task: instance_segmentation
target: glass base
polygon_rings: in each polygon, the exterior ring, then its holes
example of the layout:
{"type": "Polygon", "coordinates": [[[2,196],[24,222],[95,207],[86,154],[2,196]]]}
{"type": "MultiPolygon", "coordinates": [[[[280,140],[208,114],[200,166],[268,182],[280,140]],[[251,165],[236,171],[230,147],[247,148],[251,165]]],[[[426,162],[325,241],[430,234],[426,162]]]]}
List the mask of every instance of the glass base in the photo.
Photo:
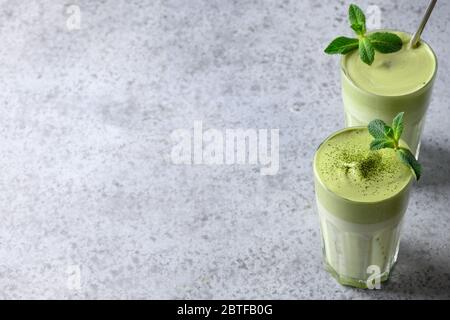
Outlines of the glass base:
{"type": "MultiPolygon", "coordinates": [[[[364,289],[368,289],[367,282],[366,280],[356,279],[338,274],[325,260],[324,262],[324,266],[325,270],[333,276],[339,284],[346,286],[356,287],[357,288],[364,289]]],[[[380,283],[386,282],[389,278],[390,273],[387,271],[379,275],[380,279],[380,283]]]]}

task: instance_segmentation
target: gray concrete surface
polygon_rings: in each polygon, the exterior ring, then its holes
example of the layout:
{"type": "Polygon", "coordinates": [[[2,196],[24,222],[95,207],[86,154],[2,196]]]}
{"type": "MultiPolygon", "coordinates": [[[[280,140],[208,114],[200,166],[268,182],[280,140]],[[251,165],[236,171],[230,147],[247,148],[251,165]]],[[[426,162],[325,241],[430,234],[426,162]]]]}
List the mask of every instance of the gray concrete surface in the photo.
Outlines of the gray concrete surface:
{"type": "MultiPolygon", "coordinates": [[[[24,1],[0,0],[0,299],[84,298],[291,299],[373,299],[450,298],[450,167],[450,113],[449,66],[450,3],[440,1],[424,34],[439,58],[439,71],[424,133],[421,157],[425,170],[423,180],[415,186],[406,218],[398,263],[390,281],[379,291],[367,291],[341,287],[322,269],[318,218],[315,211],[311,164],[315,148],[330,133],[344,126],[340,92],[338,58],[324,55],[322,50],[334,36],[351,34],[346,19],[348,1],[231,1],[227,0],[103,1],[24,1]],[[280,169],[275,176],[261,176],[258,165],[173,165],[171,131],[182,128],[191,129],[195,120],[201,120],[205,129],[266,128],[280,130],[280,169]],[[73,11],[66,11],[72,3],[80,7],[80,30],[74,29],[73,11]]],[[[428,1],[391,1],[357,2],[365,10],[370,3],[380,6],[382,27],[413,31],[428,1]]]]}

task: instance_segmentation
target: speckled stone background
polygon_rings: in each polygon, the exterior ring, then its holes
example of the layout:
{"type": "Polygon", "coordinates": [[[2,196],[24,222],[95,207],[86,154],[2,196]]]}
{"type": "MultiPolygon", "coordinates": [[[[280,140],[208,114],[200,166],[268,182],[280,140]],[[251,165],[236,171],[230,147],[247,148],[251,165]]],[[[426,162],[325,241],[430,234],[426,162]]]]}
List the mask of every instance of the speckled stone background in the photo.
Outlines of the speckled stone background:
{"type": "MultiPolygon", "coordinates": [[[[334,36],[351,34],[345,17],[349,1],[234,1],[226,0],[92,1],[28,1],[4,0],[0,2],[0,298],[176,298],[371,299],[450,298],[450,113],[449,66],[450,3],[440,0],[424,35],[439,56],[439,71],[423,138],[421,159],[426,170],[422,181],[414,188],[405,223],[398,264],[389,282],[379,291],[357,290],[340,286],[322,269],[318,218],[315,211],[311,164],[315,148],[330,133],[344,126],[340,92],[338,58],[324,55],[323,48],[334,36]],[[172,130],[192,127],[194,120],[202,120],[204,128],[278,128],[280,132],[280,170],[276,176],[260,176],[259,166],[173,165],[170,159],[172,130]],[[81,21],[80,30],[68,30],[66,10],[71,3],[80,6],[81,21]]],[[[364,10],[372,3],[381,7],[381,26],[413,31],[428,1],[383,1],[357,1],[364,10]]]]}

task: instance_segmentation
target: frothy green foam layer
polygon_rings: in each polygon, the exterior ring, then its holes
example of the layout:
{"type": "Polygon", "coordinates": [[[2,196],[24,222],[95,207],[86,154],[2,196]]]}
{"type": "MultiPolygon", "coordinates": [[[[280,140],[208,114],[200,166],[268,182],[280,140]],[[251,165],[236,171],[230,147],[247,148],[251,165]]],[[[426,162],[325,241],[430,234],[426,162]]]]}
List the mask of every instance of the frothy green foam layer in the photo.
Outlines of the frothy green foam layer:
{"type": "Polygon", "coordinates": [[[411,36],[409,34],[401,32],[392,32],[399,36],[403,42],[403,46],[401,50],[393,53],[385,54],[376,51],[374,63],[369,66],[360,60],[358,50],[356,50],[346,55],[343,59],[343,67],[347,75],[355,85],[364,90],[378,95],[391,96],[402,95],[414,92],[425,86],[432,78],[436,68],[436,59],[431,49],[426,43],[422,42],[419,47],[412,49],[407,47],[411,36]]]}
{"type": "Polygon", "coordinates": [[[319,148],[316,155],[315,165],[320,178],[328,190],[346,199],[361,202],[378,202],[394,196],[407,186],[411,178],[411,173],[408,167],[399,161],[393,149],[384,149],[372,152],[369,148],[370,143],[373,139],[366,128],[350,128],[336,134],[325,141],[319,148]]]}

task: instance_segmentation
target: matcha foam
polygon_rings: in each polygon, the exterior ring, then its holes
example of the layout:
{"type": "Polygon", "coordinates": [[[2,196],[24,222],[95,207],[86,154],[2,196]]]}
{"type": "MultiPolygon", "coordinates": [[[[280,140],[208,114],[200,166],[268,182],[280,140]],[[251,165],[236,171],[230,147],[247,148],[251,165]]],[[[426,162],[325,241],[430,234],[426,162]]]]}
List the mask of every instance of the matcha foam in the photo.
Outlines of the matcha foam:
{"type": "Polygon", "coordinates": [[[399,161],[393,149],[384,149],[372,152],[369,148],[370,143],[373,139],[368,132],[367,128],[357,127],[359,128],[352,128],[341,131],[327,139],[319,148],[316,155],[315,164],[320,179],[327,189],[340,196],[349,200],[361,202],[378,202],[394,196],[407,186],[412,176],[409,168],[399,161]]]}
{"type": "Polygon", "coordinates": [[[389,31],[396,34],[402,39],[403,43],[402,49],[396,52],[387,54],[376,52],[374,62],[369,66],[360,60],[358,49],[346,55],[343,60],[343,67],[347,75],[355,85],[364,90],[374,94],[386,96],[393,96],[402,95],[414,92],[425,86],[433,77],[437,65],[435,56],[431,49],[423,40],[418,47],[413,49],[407,47],[411,37],[408,33],[389,31]]]}

